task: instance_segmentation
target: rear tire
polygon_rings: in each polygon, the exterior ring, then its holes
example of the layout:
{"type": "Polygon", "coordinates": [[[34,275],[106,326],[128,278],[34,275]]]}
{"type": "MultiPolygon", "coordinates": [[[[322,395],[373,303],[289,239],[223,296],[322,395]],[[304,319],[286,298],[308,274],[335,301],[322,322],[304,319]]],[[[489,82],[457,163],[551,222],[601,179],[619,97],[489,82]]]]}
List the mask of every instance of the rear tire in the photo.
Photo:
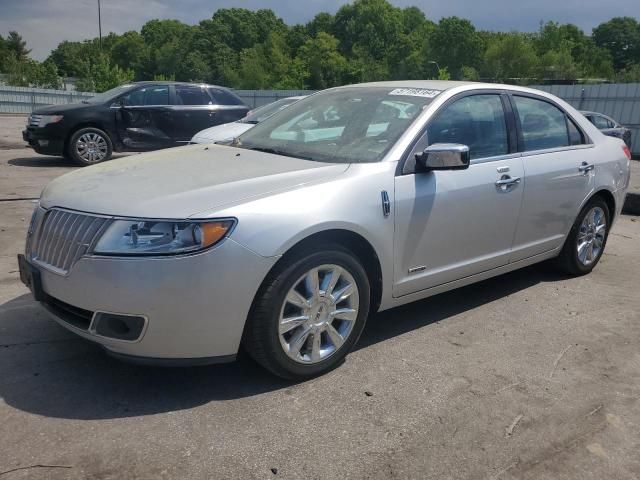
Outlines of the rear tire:
{"type": "Polygon", "coordinates": [[[67,157],[77,164],[83,166],[93,165],[110,159],[113,149],[112,142],[108,134],[100,129],[92,127],[86,127],[78,130],[72,134],[67,147],[67,157]]]}
{"type": "Polygon", "coordinates": [[[597,195],[585,205],[577,217],[572,227],[561,252],[556,261],[557,266],[564,272],[576,276],[588,274],[595,268],[602,256],[608,238],[611,214],[605,201],[597,195]]]}
{"type": "Polygon", "coordinates": [[[340,363],[358,340],[368,317],[370,304],[370,286],[366,271],[353,253],[339,245],[328,245],[320,251],[305,250],[295,254],[272,271],[264,281],[251,308],[243,338],[243,347],[254,360],[275,375],[291,380],[304,380],[330,371],[340,363]]]}

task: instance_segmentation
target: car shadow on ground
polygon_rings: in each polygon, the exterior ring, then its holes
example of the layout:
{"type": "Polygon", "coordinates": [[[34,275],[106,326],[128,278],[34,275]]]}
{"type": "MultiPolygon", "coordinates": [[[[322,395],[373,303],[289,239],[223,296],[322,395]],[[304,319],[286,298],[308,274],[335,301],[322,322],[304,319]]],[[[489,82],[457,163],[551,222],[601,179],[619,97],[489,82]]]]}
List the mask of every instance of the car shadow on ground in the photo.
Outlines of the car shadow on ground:
{"type": "MultiPolygon", "coordinates": [[[[0,329],[3,333],[0,343],[0,397],[9,405],[19,410],[50,417],[74,419],[108,419],[147,415],[192,408],[214,401],[244,398],[295,385],[275,377],[262,369],[242,352],[236,363],[192,368],[153,368],[126,364],[111,358],[99,347],[70,333],[50,320],[28,295],[22,295],[0,306],[0,329]]],[[[564,279],[544,264],[505,275],[375,315],[370,320],[356,348],[362,349],[413,330],[426,328],[435,323],[543,282],[556,281],[564,279]]]]}
{"type": "Polygon", "coordinates": [[[25,157],[10,159],[7,163],[12,166],[45,168],[50,167],[74,167],[73,162],[62,157],[44,156],[36,156],[34,157],[25,157]]]}

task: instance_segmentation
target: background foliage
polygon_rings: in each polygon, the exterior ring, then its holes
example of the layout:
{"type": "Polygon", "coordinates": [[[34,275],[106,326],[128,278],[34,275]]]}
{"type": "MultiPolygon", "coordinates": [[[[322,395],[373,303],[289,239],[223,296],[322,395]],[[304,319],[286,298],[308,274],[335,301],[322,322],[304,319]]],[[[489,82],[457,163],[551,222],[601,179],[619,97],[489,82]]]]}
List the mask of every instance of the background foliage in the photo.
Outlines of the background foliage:
{"type": "Polygon", "coordinates": [[[640,22],[630,17],[614,18],[597,26],[590,37],[573,24],[542,23],[537,33],[479,31],[469,20],[449,16],[434,24],[418,7],[398,8],[383,0],[357,0],[341,7],[335,15],[320,13],[305,25],[286,25],[272,10],[220,9],[197,25],[188,25],[175,20],[150,20],[138,31],[107,35],[100,46],[98,39],[60,43],[43,63],[29,59],[27,46],[17,32],[11,32],[7,38],[0,37],[0,72],[7,72],[9,84],[54,88],[59,86],[59,77],[79,77],[78,90],[102,91],[130,80],[168,79],[211,83],[246,89],[320,89],[348,83],[392,79],[459,79],[528,84],[550,82],[603,81],[640,82],[640,22]]]}

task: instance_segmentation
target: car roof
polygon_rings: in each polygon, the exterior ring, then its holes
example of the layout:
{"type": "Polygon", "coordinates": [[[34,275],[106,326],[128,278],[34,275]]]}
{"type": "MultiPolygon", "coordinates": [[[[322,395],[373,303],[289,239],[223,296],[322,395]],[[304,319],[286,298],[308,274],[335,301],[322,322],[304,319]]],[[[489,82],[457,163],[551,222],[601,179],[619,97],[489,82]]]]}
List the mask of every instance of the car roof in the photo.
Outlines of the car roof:
{"type": "Polygon", "coordinates": [[[190,82],[168,81],[163,81],[157,80],[159,81],[143,81],[131,82],[127,84],[134,85],[154,85],[158,84],[165,85],[169,84],[172,85],[184,85],[197,86],[218,88],[227,90],[231,90],[227,87],[222,86],[209,84],[201,82],[190,82]]]}
{"type": "Polygon", "coordinates": [[[423,89],[434,90],[442,92],[455,89],[458,92],[483,89],[498,90],[507,90],[515,92],[528,93],[549,98],[556,98],[546,91],[521,86],[505,84],[463,81],[435,80],[404,80],[400,81],[390,81],[372,82],[341,86],[336,88],[357,87],[362,88],[373,87],[419,89],[423,89]]]}

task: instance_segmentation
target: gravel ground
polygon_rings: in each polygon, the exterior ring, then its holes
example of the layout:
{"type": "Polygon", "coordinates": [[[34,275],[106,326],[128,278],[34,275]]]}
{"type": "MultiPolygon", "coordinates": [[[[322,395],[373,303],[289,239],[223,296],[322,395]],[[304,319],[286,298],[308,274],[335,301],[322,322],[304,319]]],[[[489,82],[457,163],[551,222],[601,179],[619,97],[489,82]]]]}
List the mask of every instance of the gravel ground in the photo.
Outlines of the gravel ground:
{"type": "Polygon", "coordinates": [[[357,348],[340,368],[322,378],[295,384],[275,379],[244,357],[234,364],[186,369],[139,368],[108,358],[97,346],[76,337],[48,319],[19,282],[15,256],[22,248],[33,201],[47,181],[74,168],[60,159],[38,156],[22,148],[0,150],[0,295],[0,475],[3,480],[40,478],[57,479],[255,478],[372,479],[407,478],[442,479],[640,479],[640,300],[637,287],[640,270],[640,217],[622,216],[613,230],[602,261],[591,275],[579,278],[561,277],[546,265],[535,266],[373,316],[357,348]]]}

